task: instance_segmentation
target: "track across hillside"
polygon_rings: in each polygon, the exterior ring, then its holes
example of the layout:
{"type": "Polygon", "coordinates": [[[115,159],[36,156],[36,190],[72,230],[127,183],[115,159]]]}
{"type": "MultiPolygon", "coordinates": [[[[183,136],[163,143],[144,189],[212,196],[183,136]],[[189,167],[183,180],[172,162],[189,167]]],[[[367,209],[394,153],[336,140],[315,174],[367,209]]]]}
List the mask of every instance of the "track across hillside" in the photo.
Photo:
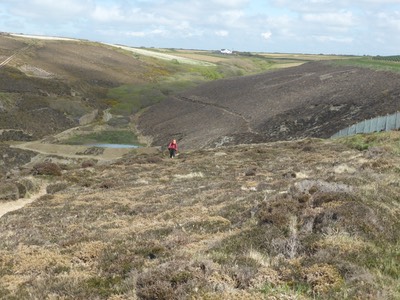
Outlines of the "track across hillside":
{"type": "Polygon", "coordinates": [[[244,123],[247,128],[248,132],[255,134],[259,134],[253,130],[250,125],[250,121],[243,116],[242,114],[235,112],[227,107],[222,106],[215,103],[212,103],[204,101],[198,99],[194,99],[182,96],[178,96],[173,98],[182,101],[184,101],[193,103],[206,106],[209,106],[222,110],[224,113],[229,114],[237,118],[244,123]]]}
{"type": "Polygon", "coordinates": [[[23,52],[27,50],[32,46],[30,45],[27,46],[22,48],[16,51],[11,55],[2,61],[0,63],[0,68],[1,68],[8,64],[14,57],[23,52]]]}
{"type": "Polygon", "coordinates": [[[400,74],[387,71],[380,71],[348,65],[340,65],[329,62],[312,62],[296,67],[267,72],[262,74],[219,80],[207,83],[170,98],[148,109],[139,119],[139,129],[144,135],[153,137],[153,145],[164,145],[171,136],[176,137],[184,147],[194,148],[247,143],[254,143],[296,139],[308,137],[328,138],[338,131],[359,121],[381,115],[390,114],[399,110],[400,92],[400,74]]]}

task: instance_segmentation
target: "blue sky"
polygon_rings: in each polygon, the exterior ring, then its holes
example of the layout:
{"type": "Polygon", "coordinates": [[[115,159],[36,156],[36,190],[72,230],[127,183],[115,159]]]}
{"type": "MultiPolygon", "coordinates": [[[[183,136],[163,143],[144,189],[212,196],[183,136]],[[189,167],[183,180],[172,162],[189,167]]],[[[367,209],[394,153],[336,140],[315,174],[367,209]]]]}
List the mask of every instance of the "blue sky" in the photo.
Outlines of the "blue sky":
{"type": "Polygon", "coordinates": [[[0,0],[0,31],[16,33],[70,37],[137,47],[152,47],[214,50],[224,48],[241,51],[263,52],[372,55],[400,55],[400,0],[263,0],[74,0],[0,0]]]}

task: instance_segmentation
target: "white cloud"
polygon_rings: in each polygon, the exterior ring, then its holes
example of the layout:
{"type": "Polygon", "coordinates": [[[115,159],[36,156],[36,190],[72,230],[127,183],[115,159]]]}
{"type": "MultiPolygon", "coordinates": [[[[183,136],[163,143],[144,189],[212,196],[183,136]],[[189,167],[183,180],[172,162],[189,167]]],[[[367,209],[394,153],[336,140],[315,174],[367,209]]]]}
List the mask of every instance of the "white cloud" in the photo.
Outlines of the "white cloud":
{"type": "Polygon", "coordinates": [[[88,0],[60,0],[56,1],[48,0],[33,0],[29,1],[17,0],[12,1],[10,0],[1,0],[10,6],[10,11],[14,17],[33,18],[31,19],[41,20],[46,19],[51,21],[58,20],[60,21],[78,17],[85,14],[89,10],[93,8],[92,1],[88,0]]]}
{"type": "Polygon", "coordinates": [[[351,43],[355,40],[353,38],[349,37],[344,37],[330,36],[326,36],[320,35],[322,36],[315,36],[313,37],[316,41],[325,43],[326,42],[346,43],[351,43]]]}
{"type": "Polygon", "coordinates": [[[396,11],[394,12],[388,12],[384,13],[384,12],[378,14],[377,16],[377,20],[378,26],[387,30],[393,29],[392,30],[397,32],[397,34],[400,34],[400,11],[396,11]]]}
{"type": "Polygon", "coordinates": [[[223,7],[238,8],[243,7],[249,4],[250,1],[248,0],[213,0],[209,1],[206,1],[204,2],[212,6],[217,5],[223,7]]]}
{"type": "Polygon", "coordinates": [[[266,40],[269,40],[272,36],[272,32],[268,31],[269,32],[265,32],[260,35],[266,40]]]}
{"type": "Polygon", "coordinates": [[[81,38],[132,45],[139,42],[141,46],[156,46],[182,47],[186,45],[191,48],[219,49],[221,38],[229,36],[229,47],[246,51],[266,51],[266,43],[260,43],[260,37],[268,41],[268,51],[285,52],[342,53],[350,51],[368,53],[368,49],[380,55],[394,51],[399,52],[400,46],[400,0],[268,0],[212,0],[206,1],[194,0],[28,0],[0,0],[0,27],[2,31],[19,32],[81,38]]]}
{"type": "Polygon", "coordinates": [[[354,13],[346,11],[348,12],[337,12],[313,14],[311,13],[304,14],[302,17],[303,20],[307,22],[319,23],[324,26],[324,25],[347,26],[345,27],[352,26],[355,24],[355,19],[353,14],[354,13]]]}
{"type": "Polygon", "coordinates": [[[116,6],[110,7],[101,6],[97,6],[90,16],[95,20],[101,22],[105,22],[120,21],[124,19],[126,18],[122,15],[120,8],[116,6]]]}
{"type": "Polygon", "coordinates": [[[229,32],[225,30],[217,30],[216,32],[215,30],[215,35],[222,37],[225,37],[229,35],[229,32]]]}
{"type": "Polygon", "coordinates": [[[146,35],[146,33],[144,32],[127,32],[126,34],[127,36],[138,37],[145,37],[146,35]]]}

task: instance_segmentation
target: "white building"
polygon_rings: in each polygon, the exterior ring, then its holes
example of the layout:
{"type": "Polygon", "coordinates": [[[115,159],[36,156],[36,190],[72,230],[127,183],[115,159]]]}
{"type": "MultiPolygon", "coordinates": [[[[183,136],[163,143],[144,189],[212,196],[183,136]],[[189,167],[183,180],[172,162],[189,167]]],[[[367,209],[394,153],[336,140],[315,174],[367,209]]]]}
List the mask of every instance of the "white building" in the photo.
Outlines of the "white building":
{"type": "Polygon", "coordinates": [[[233,52],[231,50],[227,49],[222,49],[219,51],[223,54],[232,54],[233,52]]]}

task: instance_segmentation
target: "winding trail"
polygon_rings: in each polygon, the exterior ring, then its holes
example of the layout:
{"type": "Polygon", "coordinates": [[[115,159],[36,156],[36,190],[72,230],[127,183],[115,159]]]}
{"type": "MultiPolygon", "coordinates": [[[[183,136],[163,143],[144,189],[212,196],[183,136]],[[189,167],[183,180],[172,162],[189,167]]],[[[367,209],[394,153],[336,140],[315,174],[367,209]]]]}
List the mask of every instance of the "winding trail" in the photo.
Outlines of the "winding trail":
{"type": "Polygon", "coordinates": [[[4,202],[4,203],[0,202],[0,218],[7,213],[13,211],[23,208],[26,205],[33,202],[48,192],[46,192],[47,184],[42,184],[40,190],[35,194],[28,198],[21,198],[17,200],[13,201],[4,202]]]}
{"type": "Polygon", "coordinates": [[[238,118],[244,122],[248,132],[257,135],[259,135],[259,133],[255,131],[251,128],[250,122],[246,117],[239,113],[235,112],[231,110],[227,107],[214,103],[206,102],[199,100],[181,96],[175,96],[174,99],[184,102],[188,102],[204,106],[209,106],[214,107],[221,110],[226,113],[238,118]]]}

